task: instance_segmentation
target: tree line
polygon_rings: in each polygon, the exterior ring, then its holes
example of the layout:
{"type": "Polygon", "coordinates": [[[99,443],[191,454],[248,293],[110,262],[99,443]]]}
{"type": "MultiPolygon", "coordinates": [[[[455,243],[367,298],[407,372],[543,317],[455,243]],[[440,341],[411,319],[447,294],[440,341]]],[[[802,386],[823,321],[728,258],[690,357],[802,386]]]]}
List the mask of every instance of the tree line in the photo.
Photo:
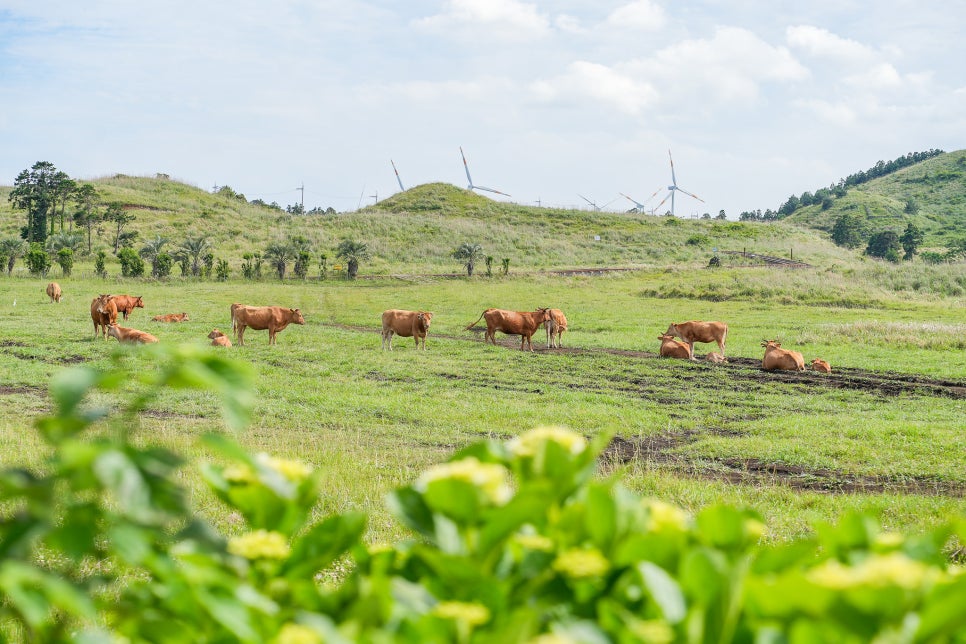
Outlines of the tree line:
{"type": "Polygon", "coordinates": [[[911,152],[890,161],[879,161],[870,169],[851,174],[826,188],[821,188],[813,192],[805,191],[800,196],[792,195],[776,210],[766,209],[763,213],[760,209],[742,212],[739,216],[739,221],[772,221],[785,218],[800,208],[819,204],[824,212],[831,207],[835,199],[844,196],[849,188],[895,172],[901,169],[946,153],[940,149],[931,149],[923,152],[911,152]]]}

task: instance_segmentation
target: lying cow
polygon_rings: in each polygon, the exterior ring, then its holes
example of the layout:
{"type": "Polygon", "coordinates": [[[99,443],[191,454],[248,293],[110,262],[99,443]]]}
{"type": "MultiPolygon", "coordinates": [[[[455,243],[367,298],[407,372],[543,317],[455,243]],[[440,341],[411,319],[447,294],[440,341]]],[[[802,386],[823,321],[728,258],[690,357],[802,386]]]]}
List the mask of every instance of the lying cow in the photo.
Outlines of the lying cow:
{"type": "Polygon", "coordinates": [[[563,312],[559,309],[549,309],[550,317],[544,324],[547,332],[547,348],[562,348],[561,337],[563,333],[567,330],[567,319],[563,312]]]}
{"type": "Polygon", "coordinates": [[[111,324],[115,324],[117,319],[117,309],[112,296],[109,294],[102,294],[92,300],[91,306],[90,310],[94,328],[94,338],[98,335],[99,329],[105,340],[107,338],[108,328],[111,324]]]}
{"type": "Polygon", "coordinates": [[[404,337],[414,337],[417,349],[419,349],[421,338],[423,351],[426,349],[426,339],[431,323],[433,313],[422,311],[413,311],[393,309],[382,312],[382,349],[393,350],[392,339],[394,334],[404,337]]]}
{"type": "Polygon", "coordinates": [[[232,344],[228,336],[216,328],[214,328],[208,335],[207,337],[212,340],[211,345],[214,346],[231,347],[232,344]]]}
{"type": "Polygon", "coordinates": [[[725,355],[725,346],[728,329],[727,323],[715,321],[707,322],[695,320],[670,324],[665,334],[678,337],[690,346],[691,355],[693,358],[693,346],[695,342],[707,343],[716,342],[719,348],[721,355],[725,355]]]}
{"type": "Polygon", "coordinates": [[[831,368],[829,362],[817,358],[812,361],[811,366],[812,370],[818,372],[827,374],[831,373],[831,368]]]}
{"type": "Polygon", "coordinates": [[[181,312],[183,313],[175,313],[153,316],[152,321],[158,322],[173,323],[189,321],[188,313],[181,312]]]}
{"type": "Polygon", "coordinates": [[[716,352],[711,352],[706,355],[705,360],[714,364],[723,364],[728,362],[727,358],[721,354],[716,352]]]}
{"type": "Polygon", "coordinates": [[[52,282],[47,285],[46,289],[46,293],[52,302],[59,303],[61,299],[62,295],[62,291],[60,286],[57,282],[52,282]]]}
{"type": "Polygon", "coordinates": [[[761,346],[765,348],[765,352],[762,362],[762,368],[765,370],[778,370],[805,371],[804,359],[801,353],[795,351],[782,349],[780,342],[772,340],[773,341],[762,341],[761,346]]]}
{"type": "Polygon", "coordinates": [[[276,306],[264,306],[260,307],[237,304],[231,304],[232,326],[236,333],[236,337],[239,345],[244,346],[243,336],[246,328],[250,327],[255,330],[269,330],[269,345],[276,345],[276,334],[284,329],[291,323],[304,325],[304,317],[298,308],[294,309],[276,306]]]}
{"type": "Polygon", "coordinates": [[[131,328],[119,326],[115,323],[108,326],[107,331],[108,335],[117,339],[122,343],[140,344],[157,343],[159,339],[149,333],[131,328]]]}
{"type": "Polygon", "coordinates": [[[496,345],[495,336],[496,331],[501,331],[508,335],[521,335],[521,351],[528,345],[532,353],[532,336],[541,324],[550,319],[549,309],[541,308],[533,312],[518,312],[491,308],[485,310],[477,320],[466,327],[467,330],[472,329],[481,319],[485,319],[487,326],[484,342],[489,341],[496,345]]]}
{"type": "Polygon", "coordinates": [[[127,320],[134,308],[144,308],[143,300],[141,296],[132,296],[124,294],[126,295],[121,295],[113,296],[113,299],[119,313],[123,313],[123,319],[127,320]]]}
{"type": "Polygon", "coordinates": [[[673,335],[663,334],[657,337],[662,341],[659,354],[663,357],[667,357],[694,360],[690,348],[687,343],[681,341],[675,340],[673,335]]]}

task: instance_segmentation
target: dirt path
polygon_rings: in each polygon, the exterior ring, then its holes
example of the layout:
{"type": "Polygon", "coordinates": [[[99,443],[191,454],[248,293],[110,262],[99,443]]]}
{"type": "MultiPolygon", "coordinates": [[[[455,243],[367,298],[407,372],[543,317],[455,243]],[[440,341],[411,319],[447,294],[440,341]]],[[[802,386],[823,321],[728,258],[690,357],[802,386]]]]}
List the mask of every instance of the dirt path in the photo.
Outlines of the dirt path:
{"type": "MultiPolygon", "coordinates": [[[[958,399],[966,399],[966,381],[931,378],[917,374],[872,371],[845,367],[836,367],[831,375],[814,372],[765,371],[761,369],[761,358],[729,356],[727,364],[715,365],[704,362],[693,363],[696,368],[703,369],[725,370],[739,381],[770,383],[779,382],[819,388],[865,391],[887,396],[911,394],[958,399]]],[[[593,354],[607,354],[623,356],[634,359],[656,359],[660,357],[657,353],[617,349],[565,347],[561,349],[547,349],[544,342],[535,340],[533,344],[535,353],[593,354]]],[[[462,336],[430,333],[432,337],[469,342],[483,342],[483,327],[476,327],[468,332],[474,334],[462,336]]],[[[496,339],[499,345],[509,350],[520,350],[519,336],[500,336],[496,339]]],[[[379,333],[379,328],[334,324],[340,328],[360,332],[379,333]]]]}

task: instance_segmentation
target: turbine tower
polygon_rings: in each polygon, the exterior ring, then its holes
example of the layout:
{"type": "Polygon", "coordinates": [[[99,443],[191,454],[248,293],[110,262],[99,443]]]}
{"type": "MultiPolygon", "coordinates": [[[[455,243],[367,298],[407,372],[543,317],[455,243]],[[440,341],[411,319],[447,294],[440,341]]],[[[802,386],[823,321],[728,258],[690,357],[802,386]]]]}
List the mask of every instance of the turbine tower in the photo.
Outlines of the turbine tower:
{"type": "Polygon", "coordinates": [[[511,196],[507,194],[498,190],[481,186],[475,185],[473,183],[465,156],[461,147],[460,146],[460,151],[463,162],[466,175],[468,182],[468,190],[479,190],[486,191],[509,197],[511,196]]]}
{"type": "Polygon", "coordinates": [[[672,184],[667,187],[669,194],[655,207],[655,211],[670,198],[671,200],[671,211],[672,217],[675,213],[675,192],[681,192],[704,203],[704,200],[694,194],[687,191],[677,186],[673,162],[673,157],[669,148],[669,156],[672,178],[672,184]]]}

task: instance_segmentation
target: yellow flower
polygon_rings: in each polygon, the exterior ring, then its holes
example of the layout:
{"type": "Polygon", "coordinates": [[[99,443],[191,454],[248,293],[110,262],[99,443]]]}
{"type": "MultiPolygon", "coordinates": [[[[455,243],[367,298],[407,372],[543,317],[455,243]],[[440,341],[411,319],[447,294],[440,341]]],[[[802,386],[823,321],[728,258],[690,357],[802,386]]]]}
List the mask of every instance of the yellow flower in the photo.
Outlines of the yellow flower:
{"type": "Polygon", "coordinates": [[[931,577],[929,566],[919,561],[914,560],[899,552],[894,552],[884,555],[874,555],[862,562],[859,567],[864,583],[873,586],[881,587],[888,586],[897,586],[908,589],[918,588],[931,577]]]}
{"type": "Polygon", "coordinates": [[[290,549],[286,537],[279,532],[259,530],[231,538],[228,544],[228,552],[250,559],[285,559],[290,555],[290,549]]]}
{"type": "Polygon", "coordinates": [[[315,631],[305,626],[293,623],[286,623],[280,630],[272,644],[322,644],[323,638],[315,631]]]}
{"type": "Polygon", "coordinates": [[[829,560],[810,570],[807,576],[814,583],[830,588],[840,590],[861,586],[883,587],[896,586],[907,589],[916,589],[937,576],[938,572],[921,562],[911,559],[902,553],[895,552],[885,555],[873,555],[851,568],[833,560],[829,560]]]}
{"type": "Polygon", "coordinates": [[[537,534],[517,534],[512,538],[515,542],[524,548],[531,550],[550,552],[554,549],[554,542],[549,538],[545,536],[537,534]]]}
{"type": "Polygon", "coordinates": [[[684,511],[677,507],[657,499],[648,499],[643,502],[649,513],[649,527],[653,532],[675,531],[679,532],[688,530],[689,521],[688,516],[684,511]]]}
{"type": "Polygon", "coordinates": [[[553,569],[573,579],[579,579],[603,576],[610,568],[609,562],[597,549],[582,549],[574,548],[559,554],[552,564],[553,569]]]}
{"type": "Polygon", "coordinates": [[[297,484],[305,480],[312,473],[312,468],[305,464],[298,461],[276,458],[264,453],[260,453],[256,458],[262,464],[276,471],[289,481],[297,484]]]}
{"type": "Polygon", "coordinates": [[[760,540],[764,533],[765,529],[765,525],[761,522],[755,519],[746,519],[744,524],[745,530],[750,538],[755,541],[760,540]]]}
{"type": "Polygon", "coordinates": [[[874,537],[874,547],[879,550],[891,550],[899,547],[904,543],[904,538],[901,533],[891,532],[884,532],[874,537]]]}
{"type": "Polygon", "coordinates": [[[231,465],[223,469],[222,474],[226,481],[234,483],[249,483],[255,481],[254,471],[246,465],[231,465]]]}
{"type": "Polygon", "coordinates": [[[563,428],[551,426],[545,426],[533,429],[511,440],[508,446],[511,452],[518,457],[531,457],[537,454],[546,442],[550,441],[556,443],[573,455],[583,452],[587,447],[587,441],[579,434],[563,428]]]}
{"type": "Polygon", "coordinates": [[[417,490],[425,492],[430,483],[449,479],[462,481],[473,485],[480,489],[490,502],[496,505],[501,505],[507,502],[512,496],[512,491],[508,479],[508,471],[502,465],[490,463],[484,463],[473,457],[441,464],[431,467],[418,478],[415,484],[417,490]]]}
{"type": "Polygon", "coordinates": [[[441,618],[464,622],[471,626],[476,626],[484,624],[490,620],[490,613],[489,609],[481,604],[455,601],[444,601],[437,604],[433,609],[433,614],[441,618]]]}

